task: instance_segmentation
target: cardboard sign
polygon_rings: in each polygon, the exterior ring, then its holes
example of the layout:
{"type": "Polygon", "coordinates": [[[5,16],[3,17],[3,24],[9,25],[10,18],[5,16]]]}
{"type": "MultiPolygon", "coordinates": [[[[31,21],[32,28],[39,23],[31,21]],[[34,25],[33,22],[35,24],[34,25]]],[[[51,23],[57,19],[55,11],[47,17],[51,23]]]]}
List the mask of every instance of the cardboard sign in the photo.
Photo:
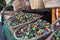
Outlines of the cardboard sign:
{"type": "Polygon", "coordinates": [[[44,8],[43,0],[28,0],[30,1],[31,9],[40,9],[44,8]]]}
{"type": "Polygon", "coordinates": [[[46,8],[53,8],[60,7],[60,0],[43,0],[45,7],[46,8]]]}

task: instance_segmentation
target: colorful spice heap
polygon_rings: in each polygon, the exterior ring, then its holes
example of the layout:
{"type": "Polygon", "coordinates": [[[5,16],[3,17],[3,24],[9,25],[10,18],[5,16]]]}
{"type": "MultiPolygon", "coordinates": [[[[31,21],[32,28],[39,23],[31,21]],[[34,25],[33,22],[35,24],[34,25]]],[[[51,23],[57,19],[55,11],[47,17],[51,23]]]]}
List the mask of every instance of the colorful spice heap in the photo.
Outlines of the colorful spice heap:
{"type": "Polygon", "coordinates": [[[48,26],[51,25],[46,21],[42,20],[44,21],[40,20],[37,20],[35,23],[29,24],[23,27],[18,29],[16,32],[17,33],[15,33],[17,38],[20,38],[24,37],[24,39],[29,38],[27,39],[33,38],[37,36],[43,35],[45,33],[50,31],[52,29],[48,26]]]}

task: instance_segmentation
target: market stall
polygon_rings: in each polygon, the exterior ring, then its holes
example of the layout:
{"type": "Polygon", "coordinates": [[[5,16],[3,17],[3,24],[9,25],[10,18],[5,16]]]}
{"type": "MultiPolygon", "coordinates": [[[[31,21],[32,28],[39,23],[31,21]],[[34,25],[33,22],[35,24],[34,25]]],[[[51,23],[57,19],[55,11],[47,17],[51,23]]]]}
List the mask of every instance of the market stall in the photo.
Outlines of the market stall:
{"type": "MultiPolygon", "coordinates": [[[[20,40],[21,39],[16,37],[16,34],[15,33],[16,33],[16,31],[18,31],[19,28],[25,25],[34,24],[40,21],[39,20],[41,20],[41,24],[40,25],[41,27],[38,28],[43,28],[43,29],[39,29],[41,31],[41,33],[43,33],[44,30],[45,30],[44,28],[44,25],[46,25],[46,23],[49,25],[49,23],[47,21],[44,20],[42,22],[41,17],[44,17],[42,15],[37,16],[38,14],[35,14],[35,13],[23,13],[23,12],[18,12],[18,13],[11,11],[10,12],[8,11],[7,12],[6,11],[4,12],[5,13],[5,18],[6,20],[4,22],[3,34],[4,36],[7,37],[8,40],[11,40],[12,39],[15,40],[16,39],[16,40],[20,40]],[[31,15],[32,14],[32,16],[31,16],[33,19],[31,19],[29,18],[29,19],[27,19],[25,18],[26,20],[23,20],[19,17],[20,15],[22,16],[22,18],[24,19],[22,15],[24,14],[26,14],[24,15],[25,16],[25,15],[29,17],[28,14],[31,15]],[[15,20],[18,20],[19,19],[20,20],[20,22],[23,22],[23,23],[19,23],[17,21],[14,21],[14,18],[15,18],[15,20]],[[12,16],[8,16],[11,15],[11,13],[14,13],[14,15],[12,14],[12,16]],[[18,19],[16,19],[15,17],[17,17],[18,19]],[[21,13],[23,13],[23,14],[21,15],[21,13]],[[31,21],[29,22],[29,20],[31,21]],[[24,23],[23,21],[25,21],[24,23]],[[16,23],[18,23],[18,25],[16,23]],[[36,19],[36,18],[38,18],[36,19]],[[13,22],[11,23],[11,22],[13,22]],[[7,31],[7,30],[9,30],[7,31]],[[11,37],[11,36],[13,36],[11,37]],[[20,18],[20,19],[19,18],[20,18]],[[22,20],[22,21],[21,20],[22,20]],[[26,21],[27,20],[27,21],[26,21]],[[16,23],[15,22],[16,22],[16,23]]],[[[46,33],[42,34],[40,36],[37,36],[37,39],[41,38],[40,39],[44,37],[46,38],[52,32],[52,30],[50,31],[49,27],[46,26],[47,29],[46,29],[46,33]],[[48,32],[47,30],[49,30],[48,32]],[[46,37],[45,36],[46,36],[46,37]]],[[[30,30],[34,30],[34,28],[30,30]]],[[[33,25],[32,26],[30,25],[31,28],[33,25]]],[[[28,26],[25,26],[28,27],[28,26]]],[[[46,10],[45,10],[46,11],[46,10]]],[[[44,14],[44,13],[43,13],[44,14]]],[[[37,26],[38,27],[38,26],[37,26]]],[[[37,29],[37,28],[36,28],[37,29]]],[[[18,34],[17,34],[18,35],[18,34]]],[[[26,35],[26,34],[25,34],[26,35]]],[[[33,36],[34,37],[34,36],[33,36]]]]}
{"type": "MultiPolygon", "coordinates": [[[[54,0],[52,0],[51,1],[49,0],[49,1],[47,0],[45,1],[45,0],[33,0],[33,1],[32,0],[15,0],[15,1],[12,1],[10,0],[7,4],[3,9],[1,12],[3,16],[2,16],[2,19],[4,24],[3,31],[2,32],[3,35],[4,35],[5,38],[6,38],[6,40],[46,40],[46,38],[48,38],[49,35],[54,34],[56,31],[60,31],[58,29],[60,29],[60,28],[59,28],[56,26],[56,23],[54,23],[56,19],[56,15],[55,15],[56,12],[55,12],[56,11],[55,8],[60,7],[60,1],[59,0],[56,0],[54,1],[54,0]],[[13,11],[10,10],[10,11],[7,11],[7,9],[11,9],[11,8],[9,8],[8,6],[10,6],[10,7],[13,6],[13,11]],[[52,5],[52,2],[54,5],[52,5]],[[54,8],[52,9],[52,8],[54,8]],[[57,1],[57,2],[56,1],[57,1]],[[7,8],[8,7],[8,8],[7,8]],[[55,16],[54,16],[55,15],[55,16]],[[54,17],[54,18],[53,17],[54,17]]],[[[57,37],[56,35],[55,35],[57,37]]],[[[57,40],[59,39],[59,38],[57,40]]],[[[59,32],[58,32],[59,33],[59,32]]],[[[49,37],[50,38],[50,37],[49,37]]],[[[48,40],[49,40],[49,39],[48,40]]]]}

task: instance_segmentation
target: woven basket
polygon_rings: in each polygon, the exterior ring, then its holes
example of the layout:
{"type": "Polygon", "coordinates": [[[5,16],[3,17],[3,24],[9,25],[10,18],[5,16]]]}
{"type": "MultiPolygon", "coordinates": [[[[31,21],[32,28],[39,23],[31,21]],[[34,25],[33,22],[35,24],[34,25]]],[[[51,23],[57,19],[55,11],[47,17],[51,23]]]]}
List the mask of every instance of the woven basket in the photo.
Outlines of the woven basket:
{"type": "MultiPolygon", "coordinates": [[[[8,25],[12,28],[15,28],[21,25],[23,25],[28,24],[37,20],[41,18],[43,16],[36,14],[35,15],[37,16],[39,17],[34,18],[30,21],[25,22],[21,23],[17,24],[19,25],[14,26],[10,25],[12,20],[16,17],[18,17],[18,15],[24,15],[26,13],[20,12],[19,13],[12,17],[7,20],[8,25]]],[[[33,12],[32,14],[34,14],[33,12]]],[[[23,21],[23,20],[22,19],[22,21],[23,21]]]]}
{"type": "Polygon", "coordinates": [[[60,32],[60,25],[56,25],[59,21],[60,23],[60,18],[57,20],[56,21],[53,26],[54,26],[54,31],[52,33],[46,40],[51,40],[51,39],[56,32],[57,34],[59,30],[60,32]]]}
{"type": "MultiPolygon", "coordinates": [[[[22,38],[18,38],[16,35],[16,32],[20,29],[28,26],[24,25],[22,26],[21,26],[15,30],[14,35],[14,37],[18,40],[33,40],[42,39],[43,37],[47,37],[52,31],[53,29],[48,31],[48,32],[45,33],[41,35],[34,37],[30,39],[28,38],[24,39],[22,36],[22,38]]],[[[30,23],[31,25],[35,23],[30,23]]],[[[52,25],[49,26],[52,27],[52,25]]],[[[27,25],[28,25],[28,24],[27,23],[27,25]]]]}

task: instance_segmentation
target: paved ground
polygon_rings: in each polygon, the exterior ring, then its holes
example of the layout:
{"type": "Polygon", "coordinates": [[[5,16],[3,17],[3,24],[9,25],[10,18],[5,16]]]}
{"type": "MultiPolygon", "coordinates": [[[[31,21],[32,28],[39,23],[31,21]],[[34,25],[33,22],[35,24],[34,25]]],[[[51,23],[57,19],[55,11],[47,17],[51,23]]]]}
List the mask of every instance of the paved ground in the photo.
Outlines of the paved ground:
{"type": "Polygon", "coordinates": [[[0,40],[5,40],[3,35],[2,34],[2,29],[3,27],[0,22],[0,40]]]}

